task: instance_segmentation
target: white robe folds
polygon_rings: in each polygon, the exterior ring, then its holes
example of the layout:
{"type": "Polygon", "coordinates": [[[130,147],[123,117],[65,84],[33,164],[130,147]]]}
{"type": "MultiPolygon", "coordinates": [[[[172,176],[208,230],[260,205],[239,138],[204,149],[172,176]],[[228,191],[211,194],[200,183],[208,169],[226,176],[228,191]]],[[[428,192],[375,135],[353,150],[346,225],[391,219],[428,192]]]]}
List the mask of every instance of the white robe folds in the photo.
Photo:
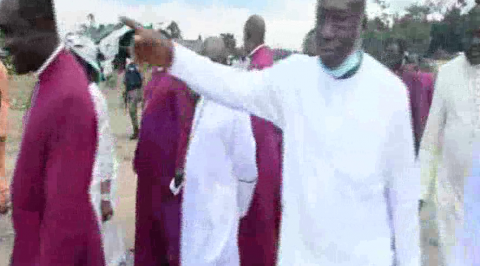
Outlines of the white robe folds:
{"type": "Polygon", "coordinates": [[[422,171],[422,198],[426,200],[429,196],[431,183],[434,182],[436,188],[435,195],[439,233],[440,251],[446,266],[459,265],[456,261],[460,260],[456,251],[457,241],[456,231],[463,227],[464,215],[464,193],[465,177],[470,176],[473,144],[479,141],[480,117],[480,67],[472,67],[463,53],[451,61],[443,65],[440,69],[437,76],[436,85],[431,108],[421,145],[420,156],[422,171]]]}
{"type": "Polygon", "coordinates": [[[179,45],[175,45],[174,58],[170,73],[186,82],[191,88],[205,97],[231,108],[242,110],[270,121],[283,130],[284,144],[282,203],[283,207],[280,248],[278,266],[301,265],[306,266],[391,266],[396,259],[398,266],[420,266],[420,247],[418,201],[420,197],[420,179],[414,168],[414,156],[413,135],[406,87],[397,77],[366,53],[361,66],[353,77],[343,80],[335,80],[324,72],[318,62],[318,58],[304,55],[293,55],[270,68],[261,71],[243,72],[230,67],[215,64],[179,45]],[[395,237],[395,252],[391,248],[391,240],[395,237]]]}
{"type": "Polygon", "coordinates": [[[98,123],[97,128],[98,134],[96,158],[93,169],[92,181],[90,187],[90,193],[91,201],[94,207],[100,227],[102,230],[103,244],[106,262],[106,266],[116,266],[120,263],[125,260],[125,247],[123,237],[124,233],[121,228],[113,221],[108,221],[102,224],[101,205],[101,183],[110,180],[111,187],[110,192],[112,201],[111,203],[113,209],[116,205],[117,173],[118,163],[115,156],[114,143],[109,121],[107,102],[101,91],[95,83],[89,84],[89,91],[94,103],[98,123]]]}
{"type": "Polygon", "coordinates": [[[202,97],[196,108],[186,162],[186,180],[183,198],[182,214],[181,259],[183,266],[239,266],[238,241],[238,232],[239,220],[247,213],[254,191],[258,173],[256,163],[256,146],[249,115],[222,106],[210,101],[205,101],[202,97]]]}
{"type": "Polygon", "coordinates": [[[480,186],[480,143],[476,142],[474,150],[474,154],[472,164],[472,173],[465,178],[464,193],[464,222],[463,227],[456,228],[457,241],[456,244],[456,256],[455,260],[456,266],[463,266],[480,265],[480,186]]]}

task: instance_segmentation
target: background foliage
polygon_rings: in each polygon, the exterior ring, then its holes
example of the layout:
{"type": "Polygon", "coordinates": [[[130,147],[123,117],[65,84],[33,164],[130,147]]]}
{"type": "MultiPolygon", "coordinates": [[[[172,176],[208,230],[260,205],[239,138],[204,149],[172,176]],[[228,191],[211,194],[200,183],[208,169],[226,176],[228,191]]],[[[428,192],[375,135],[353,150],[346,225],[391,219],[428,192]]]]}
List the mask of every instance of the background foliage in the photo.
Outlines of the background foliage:
{"type": "MultiPolygon", "coordinates": [[[[364,40],[364,49],[374,57],[379,58],[386,39],[390,37],[401,38],[406,40],[409,52],[434,59],[449,59],[456,53],[462,50],[461,40],[462,26],[465,16],[461,11],[465,11],[466,0],[421,0],[409,6],[401,13],[390,13],[390,0],[373,0],[381,8],[378,16],[368,18],[366,29],[363,34],[364,40]],[[430,17],[435,13],[440,19],[435,20],[430,17]]],[[[121,24],[96,24],[94,14],[88,14],[88,23],[81,25],[80,32],[90,37],[97,43],[113,31],[121,27],[121,24]]],[[[164,35],[174,39],[183,39],[181,30],[177,22],[173,21],[167,25],[162,22],[157,24],[164,35]]],[[[235,36],[230,33],[219,34],[224,40],[232,56],[238,58],[242,53],[235,36]]],[[[10,57],[3,61],[9,70],[10,74],[14,74],[14,69],[10,57]]],[[[132,34],[128,34],[121,40],[122,48],[129,45],[132,34]]],[[[282,49],[276,53],[280,59],[286,54],[290,54],[296,52],[282,49]]],[[[0,47],[4,45],[4,38],[0,31],[0,47]]],[[[126,54],[126,49],[122,49],[119,57],[124,58],[126,54]]]]}
{"type": "Polygon", "coordinates": [[[466,4],[465,0],[422,0],[407,7],[402,14],[397,13],[393,14],[389,13],[389,1],[385,0],[375,0],[374,2],[381,8],[381,14],[376,17],[369,18],[367,24],[367,28],[364,34],[364,47],[367,52],[378,58],[383,47],[385,40],[390,37],[405,39],[407,43],[409,52],[436,59],[445,59],[450,57],[456,53],[462,51],[461,36],[462,27],[465,16],[461,11],[465,11],[466,4]],[[431,19],[435,15],[441,19],[431,19]]]}

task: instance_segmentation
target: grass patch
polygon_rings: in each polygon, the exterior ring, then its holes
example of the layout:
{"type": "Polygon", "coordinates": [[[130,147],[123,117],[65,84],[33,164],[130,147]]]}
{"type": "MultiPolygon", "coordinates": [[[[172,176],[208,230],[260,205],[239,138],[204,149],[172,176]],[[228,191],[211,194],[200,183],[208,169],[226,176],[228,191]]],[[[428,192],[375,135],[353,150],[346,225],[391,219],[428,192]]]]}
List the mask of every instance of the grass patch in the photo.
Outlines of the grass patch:
{"type": "Polygon", "coordinates": [[[30,98],[37,79],[32,75],[21,75],[23,76],[16,75],[12,75],[9,81],[9,92],[10,108],[14,110],[24,110],[29,108],[30,104],[30,98]]]}

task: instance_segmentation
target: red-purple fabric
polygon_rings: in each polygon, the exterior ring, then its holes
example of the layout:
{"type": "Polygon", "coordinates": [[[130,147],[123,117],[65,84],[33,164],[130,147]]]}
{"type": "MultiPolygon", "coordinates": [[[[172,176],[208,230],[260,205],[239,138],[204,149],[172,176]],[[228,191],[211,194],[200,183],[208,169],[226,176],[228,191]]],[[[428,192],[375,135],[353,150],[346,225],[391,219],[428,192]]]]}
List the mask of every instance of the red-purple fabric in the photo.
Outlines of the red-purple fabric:
{"type": "Polygon", "coordinates": [[[422,85],[422,87],[426,89],[427,91],[427,97],[428,107],[429,109],[432,103],[434,87],[434,82],[435,80],[434,73],[422,72],[417,73],[419,74],[422,85]]]}
{"type": "Polygon", "coordinates": [[[12,183],[13,223],[16,232],[12,257],[12,266],[63,266],[67,265],[84,266],[104,266],[105,262],[99,225],[89,195],[89,188],[92,178],[92,170],[95,158],[97,138],[97,122],[94,106],[88,88],[88,81],[82,69],[73,56],[66,51],[62,51],[40,76],[38,95],[28,118],[12,183]]]}
{"type": "MultiPolygon", "coordinates": [[[[250,208],[246,216],[240,221],[239,240],[240,261],[242,266],[272,266],[276,265],[277,252],[281,217],[282,146],[282,135],[281,130],[273,125],[272,123],[258,117],[251,116],[253,132],[257,147],[256,156],[258,171],[258,180],[250,208]]],[[[273,65],[273,55],[271,51],[268,47],[262,47],[253,54],[249,70],[256,69],[260,70],[273,65]]]]}
{"type": "Polygon", "coordinates": [[[161,266],[167,264],[173,266],[180,264],[180,239],[182,192],[177,196],[173,195],[169,188],[170,183],[175,174],[177,164],[184,160],[178,158],[185,155],[187,141],[181,141],[179,136],[188,136],[189,127],[192,123],[194,104],[189,97],[188,90],[185,84],[164,71],[153,76],[151,82],[152,86],[151,95],[144,110],[137,147],[134,160],[134,167],[138,177],[136,211],[135,260],[135,266],[161,266]],[[184,112],[193,113],[184,119],[184,112]]]}
{"type": "Polygon", "coordinates": [[[151,79],[144,88],[143,93],[144,91],[144,100],[146,104],[150,98],[151,100],[152,93],[161,81],[162,83],[162,77],[165,76],[165,72],[159,70],[158,67],[152,67],[152,74],[151,79]]]}
{"type": "Polygon", "coordinates": [[[405,68],[397,72],[407,87],[409,92],[412,120],[413,131],[415,139],[415,149],[418,153],[420,143],[426,124],[432,99],[434,83],[432,73],[425,73],[405,68]]]}

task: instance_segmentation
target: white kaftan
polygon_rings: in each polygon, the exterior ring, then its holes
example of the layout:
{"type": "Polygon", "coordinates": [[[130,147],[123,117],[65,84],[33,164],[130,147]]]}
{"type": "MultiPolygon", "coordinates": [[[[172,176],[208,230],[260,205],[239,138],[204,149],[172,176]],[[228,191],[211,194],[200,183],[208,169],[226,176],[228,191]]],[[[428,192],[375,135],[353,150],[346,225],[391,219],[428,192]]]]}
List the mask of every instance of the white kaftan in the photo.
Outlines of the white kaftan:
{"type": "Polygon", "coordinates": [[[238,235],[239,219],[247,213],[254,191],[258,173],[256,163],[256,146],[249,115],[222,106],[210,101],[205,101],[202,97],[196,108],[192,131],[192,137],[188,150],[186,164],[186,182],[183,196],[182,217],[181,252],[181,261],[183,266],[239,266],[238,235]]]}
{"type": "Polygon", "coordinates": [[[463,227],[464,215],[464,179],[470,175],[473,144],[479,140],[480,118],[480,68],[471,66],[463,53],[451,61],[443,65],[438,72],[433,100],[430,112],[421,145],[420,156],[422,171],[422,199],[428,199],[430,182],[435,181],[436,188],[437,220],[439,231],[439,241],[441,253],[446,266],[459,265],[455,263],[461,258],[456,258],[455,248],[457,240],[456,231],[463,227]]]}
{"type": "Polygon", "coordinates": [[[105,98],[95,83],[90,83],[89,90],[94,104],[98,122],[97,129],[98,133],[97,148],[90,189],[90,193],[91,201],[94,207],[101,230],[102,230],[103,244],[107,266],[118,266],[119,263],[125,260],[125,248],[123,236],[123,232],[118,224],[113,221],[108,221],[102,224],[101,205],[101,183],[110,180],[111,186],[110,191],[112,202],[112,208],[115,208],[116,204],[115,197],[117,185],[117,179],[116,175],[117,169],[117,162],[114,147],[113,135],[110,128],[107,103],[105,98]]]}
{"type": "Polygon", "coordinates": [[[456,229],[457,240],[456,247],[456,256],[454,265],[459,266],[467,266],[480,265],[480,148],[480,143],[477,142],[474,151],[472,166],[472,173],[465,178],[464,193],[464,208],[465,212],[464,217],[464,226],[456,229]]]}
{"type": "Polygon", "coordinates": [[[361,67],[353,77],[343,80],[335,80],[323,71],[316,57],[293,55],[270,68],[260,71],[245,72],[211,62],[179,45],[175,45],[174,58],[170,73],[186,82],[192,89],[209,99],[229,107],[245,111],[273,122],[283,131],[284,143],[282,203],[283,207],[279,258],[278,265],[283,266],[299,265],[305,266],[391,266],[396,259],[398,266],[420,266],[420,246],[418,204],[420,196],[420,179],[414,170],[414,156],[413,137],[406,86],[396,76],[370,56],[365,54],[361,67]],[[395,253],[391,249],[391,239],[395,237],[395,253]]]}

